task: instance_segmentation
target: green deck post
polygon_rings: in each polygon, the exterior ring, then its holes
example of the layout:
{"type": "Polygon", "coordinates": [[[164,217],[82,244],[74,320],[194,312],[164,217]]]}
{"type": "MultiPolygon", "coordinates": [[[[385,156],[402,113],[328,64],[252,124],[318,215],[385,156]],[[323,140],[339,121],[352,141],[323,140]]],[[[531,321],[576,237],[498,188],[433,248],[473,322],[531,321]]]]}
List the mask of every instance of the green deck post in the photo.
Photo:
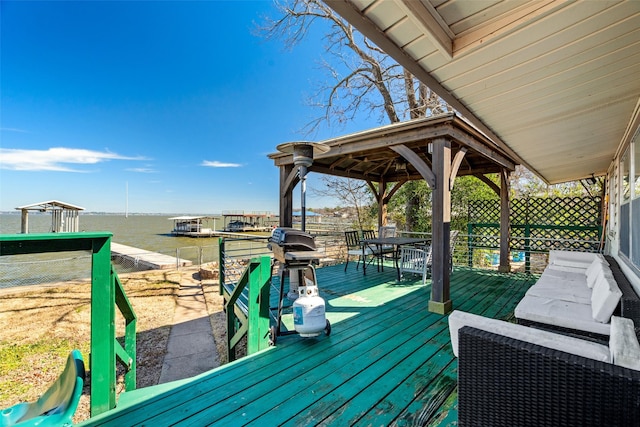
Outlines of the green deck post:
{"type": "Polygon", "coordinates": [[[107,232],[83,232],[79,233],[54,233],[8,234],[0,235],[0,256],[9,255],[75,251],[91,251],[91,343],[90,354],[91,390],[90,403],[91,417],[115,408],[116,362],[116,352],[119,359],[124,361],[128,368],[125,377],[126,390],[135,390],[136,316],[111,265],[111,242],[112,234],[107,232]],[[115,315],[116,302],[126,321],[125,344],[124,350],[116,340],[115,315]]]}
{"type": "Polygon", "coordinates": [[[270,302],[271,264],[270,256],[260,256],[259,263],[250,273],[249,288],[249,300],[247,353],[251,354],[268,347],[268,340],[270,324],[269,306],[270,302]]]}
{"type": "MultiPolygon", "coordinates": [[[[115,289],[115,301],[116,305],[122,314],[125,320],[124,354],[118,358],[125,364],[127,371],[125,374],[125,391],[136,390],[136,347],[137,339],[136,335],[137,323],[137,317],[121,283],[114,269],[112,267],[112,274],[114,279],[115,289]]],[[[120,347],[120,343],[116,341],[114,336],[114,344],[116,348],[120,347]]]]}
{"type": "Polygon", "coordinates": [[[111,236],[105,239],[93,240],[92,245],[92,284],[91,307],[91,344],[90,367],[92,390],[90,402],[91,417],[115,407],[115,346],[114,342],[115,332],[115,290],[114,279],[111,274],[110,251],[111,236]]]}

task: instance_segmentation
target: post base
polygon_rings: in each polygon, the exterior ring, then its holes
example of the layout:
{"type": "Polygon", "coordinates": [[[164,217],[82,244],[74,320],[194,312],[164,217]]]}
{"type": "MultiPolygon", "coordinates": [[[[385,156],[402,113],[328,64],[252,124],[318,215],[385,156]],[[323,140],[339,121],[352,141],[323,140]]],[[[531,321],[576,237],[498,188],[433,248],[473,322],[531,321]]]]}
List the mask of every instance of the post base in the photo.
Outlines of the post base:
{"type": "Polygon", "coordinates": [[[444,302],[440,302],[431,300],[428,303],[428,310],[431,312],[443,315],[448,314],[452,311],[453,307],[452,306],[452,301],[448,300],[444,302]]]}
{"type": "Polygon", "coordinates": [[[511,266],[509,265],[500,265],[498,268],[498,272],[503,273],[510,273],[511,271],[511,266]]]}

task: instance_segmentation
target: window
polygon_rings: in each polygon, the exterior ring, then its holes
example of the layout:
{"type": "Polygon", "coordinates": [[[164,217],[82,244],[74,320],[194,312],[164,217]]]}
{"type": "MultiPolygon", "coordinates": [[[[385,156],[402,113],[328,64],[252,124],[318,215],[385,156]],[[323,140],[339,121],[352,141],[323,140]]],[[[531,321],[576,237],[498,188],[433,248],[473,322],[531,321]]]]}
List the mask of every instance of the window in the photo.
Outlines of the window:
{"type": "Polygon", "coordinates": [[[632,197],[635,199],[640,198],[640,136],[636,135],[635,141],[633,145],[634,150],[634,180],[633,193],[632,197]]]}
{"type": "Polygon", "coordinates": [[[621,204],[627,203],[630,199],[631,195],[630,178],[630,158],[629,147],[627,149],[622,157],[621,162],[622,196],[621,204]]]}
{"type": "Polygon", "coordinates": [[[631,191],[632,202],[631,203],[630,228],[631,234],[631,261],[636,267],[640,267],[640,138],[637,133],[635,139],[632,145],[633,160],[632,171],[634,179],[631,191]]]}
{"type": "Polygon", "coordinates": [[[640,268],[640,136],[637,132],[632,142],[621,157],[618,170],[620,192],[618,197],[620,202],[618,222],[619,238],[619,253],[623,255],[636,267],[640,268]]]}
{"type": "Polygon", "coordinates": [[[620,168],[621,190],[621,199],[619,223],[620,231],[619,236],[620,252],[630,258],[631,253],[630,236],[630,202],[630,148],[627,148],[621,159],[620,168]]]}
{"type": "Polygon", "coordinates": [[[613,166],[608,180],[609,192],[608,221],[609,222],[608,229],[609,235],[613,238],[618,230],[618,225],[617,221],[618,217],[618,211],[617,209],[619,205],[618,194],[618,172],[619,168],[618,164],[613,166]]]}

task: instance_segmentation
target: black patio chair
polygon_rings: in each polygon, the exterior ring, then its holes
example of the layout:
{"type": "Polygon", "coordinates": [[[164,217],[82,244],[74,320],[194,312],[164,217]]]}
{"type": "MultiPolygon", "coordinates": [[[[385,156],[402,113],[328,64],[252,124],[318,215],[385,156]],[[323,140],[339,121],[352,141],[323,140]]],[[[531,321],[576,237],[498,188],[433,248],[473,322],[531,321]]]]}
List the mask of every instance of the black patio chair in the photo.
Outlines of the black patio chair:
{"type": "Polygon", "coordinates": [[[361,232],[356,230],[351,231],[345,231],[345,239],[347,251],[346,261],[344,269],[346,272],[350,256],[351,257],[357,256],[358,258],[356,266],[357,271],[361,259],[363,263],[367,261],[363,257],[374,257],[374,252],[369,246],[363,248],[361,232]]]}

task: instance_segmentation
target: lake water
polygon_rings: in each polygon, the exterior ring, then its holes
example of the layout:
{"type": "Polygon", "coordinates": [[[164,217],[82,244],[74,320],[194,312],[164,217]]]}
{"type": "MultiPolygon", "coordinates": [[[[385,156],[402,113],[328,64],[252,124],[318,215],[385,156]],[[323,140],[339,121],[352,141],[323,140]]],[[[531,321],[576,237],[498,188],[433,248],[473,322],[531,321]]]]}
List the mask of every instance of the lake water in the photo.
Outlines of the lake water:
{"type": "MultiPolygon", "coordinates": [[[[105,231],[113,233],[112,242],[152,251],[165,252],[176,248],[190,246],[199,246],[216,244],[217,238],[201,238],[177,237],[170,234],[173,227],[173,221],[169,220],[170,216],[154,215],[130,215],[126,217],[122,215],[96,215],[80,214],[79,221],[79,231],[105,231]]],[[[29,233],[46,233],[51,231],[51,213],[39,214],[29,213],[29,233]]],[[[20,233],[20,214],[0,214],[0,234],[20,233]]],[[[222,218],[217,218],[215,224],[216,228],[222,228],[222,218]]]]}
{"type": "MultiPolygon", "coordinates": [[[[201,238],[179,237],[172,235],[173,221],[169,220],[170,216],[156,215],[101,215],[81,214],[79,218],[79,231],[104,231],[113,233],[112,242],[118,243],[150,251],[176,256],[176,249],[180,248],[179,253],[180,258],[185,258],[197,263],[201,255],[203,264],[218,259],[218,238],[201,238]]],[[[52,253],[24,256],[10,256],[0,257],[0,288],[19,285],[69,280],[89,277],[91,268],[87,264],[87,255],[74,253],[52,253]]],[[[51,213],[29,213],[29,233],[48,233],[51,229],[51,213]]],[[[241,256],[245,253],[264,251],[265,241],[258,242],[228,242],[227,251],[235,256],[241,256]]],[[[0,234],[11,234],[20,233],[21,214],[0,214],[0,234]]],[[[221,217],[205,223],[204,227],[221,230],[223,222],[221,217]]],[[[116,266],[119,272],[132,270],[121,266],[116,266]]]]}

